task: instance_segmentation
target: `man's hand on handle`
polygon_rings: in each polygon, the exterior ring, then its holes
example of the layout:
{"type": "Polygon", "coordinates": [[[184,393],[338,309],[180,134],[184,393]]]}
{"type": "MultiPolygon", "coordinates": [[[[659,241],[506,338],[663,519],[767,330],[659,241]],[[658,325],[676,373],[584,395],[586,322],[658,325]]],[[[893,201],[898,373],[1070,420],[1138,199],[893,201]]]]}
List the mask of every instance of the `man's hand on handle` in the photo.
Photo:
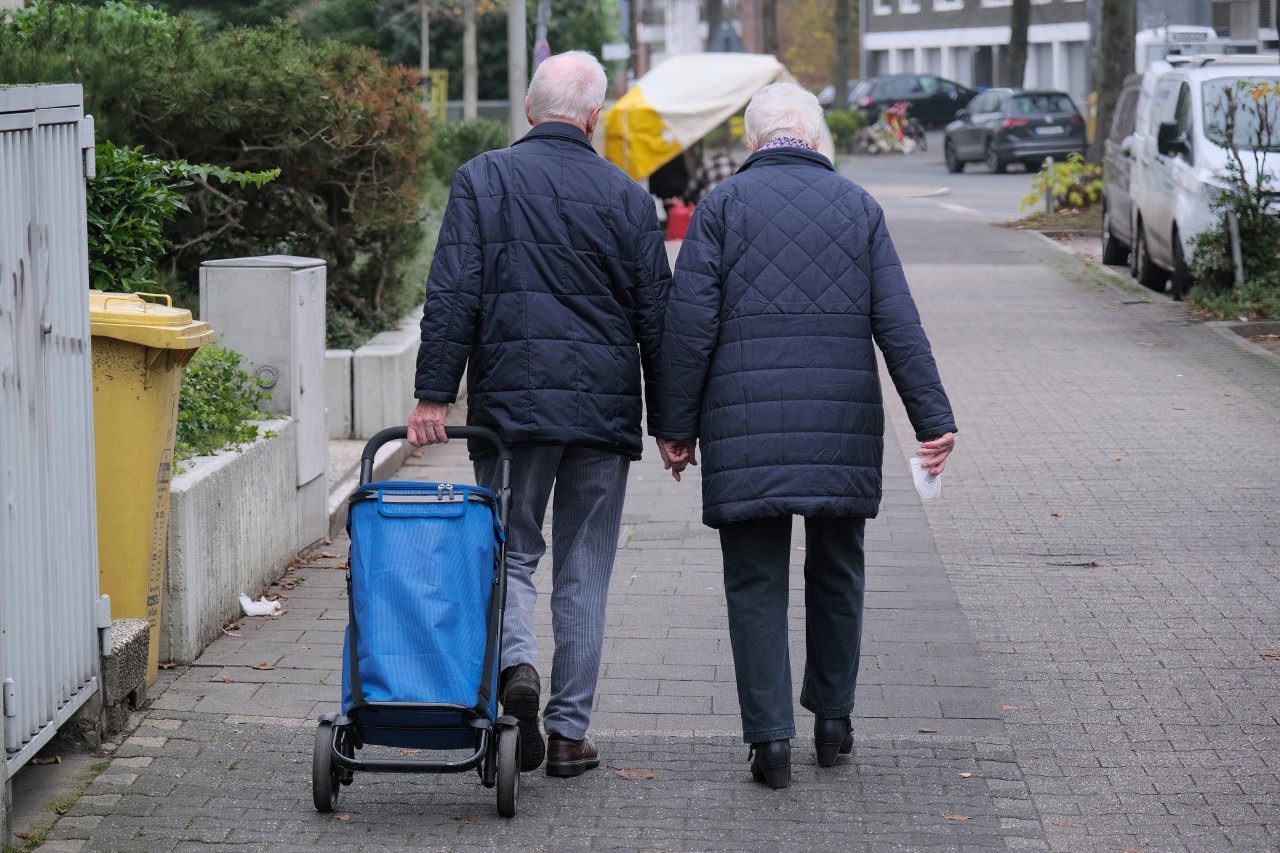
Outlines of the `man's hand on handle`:
{"type": "Polygon", "coordinates": [[[955,437],[953,433],[946,433],[939,437],[921,444],[917,454],[922,460],[922,468],[934,477],[944,472],[946,461],[955,444],[955,437]]]}
{"type": "Polygon", "coordinates": [[[408,421],[407,432],[408,441],[413,445],[419,447],[448,442],[445,432],[445,425],[448,409],[447,403],[424,400],[419,400],[408,421]]]}

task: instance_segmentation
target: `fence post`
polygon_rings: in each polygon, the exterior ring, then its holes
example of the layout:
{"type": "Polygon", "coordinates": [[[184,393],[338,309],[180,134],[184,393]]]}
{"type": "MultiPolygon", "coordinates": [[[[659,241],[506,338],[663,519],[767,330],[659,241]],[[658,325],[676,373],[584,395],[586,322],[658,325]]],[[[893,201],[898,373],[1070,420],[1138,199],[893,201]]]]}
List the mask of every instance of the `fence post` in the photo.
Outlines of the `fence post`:
{"type": "Polygon", "coordinates": [[[1234,267],[1234,286],[1238,288],[1244,286],[1244,277],[1240,239],[1238,223],[1238,219],[1234,210],[1228,209],[1227,214],[1227,222],[1232,256],[1234,267]]]}
{"type": "Polygon", "coordinates": [[[1045,158],[1044,164],[1045,176],[1045,198],[1046,214],[1052,215],[1054,210],[1053,176],[1054,158],[1051,156],[1045,158]]]}

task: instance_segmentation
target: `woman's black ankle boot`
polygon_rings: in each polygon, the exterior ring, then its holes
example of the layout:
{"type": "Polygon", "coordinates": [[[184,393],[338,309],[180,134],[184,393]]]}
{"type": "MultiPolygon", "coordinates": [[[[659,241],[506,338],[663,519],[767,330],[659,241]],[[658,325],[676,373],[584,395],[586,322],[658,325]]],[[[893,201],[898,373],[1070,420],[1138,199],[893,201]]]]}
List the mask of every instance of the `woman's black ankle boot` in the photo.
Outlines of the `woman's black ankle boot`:
{"type": "Polygon", "coordinates": [[[838,755],[851,753],[853,741],[851,721],[849,715],[841,718],[829,718],[815,717],[814,736],[819,766],[832,767],[837,763],[838,755]]]}
{"type": "Polygon", "coordinates": [[[773,790],[789,787],[791,772],[791,749],[790,740],[775,740],[766,742],[752,744],[749,752],[751,774],[755,781],[767,784],[773,790]]]}

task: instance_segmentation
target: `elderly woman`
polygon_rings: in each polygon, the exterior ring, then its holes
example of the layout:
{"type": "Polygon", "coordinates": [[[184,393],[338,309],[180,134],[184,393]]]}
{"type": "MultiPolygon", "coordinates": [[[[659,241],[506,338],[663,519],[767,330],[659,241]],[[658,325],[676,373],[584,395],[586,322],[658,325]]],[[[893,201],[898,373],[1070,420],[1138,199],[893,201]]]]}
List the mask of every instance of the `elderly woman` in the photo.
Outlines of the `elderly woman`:
{"type": "Polygon", "coordinates": [[[743,729],[753,779],[776,789],[789,785],[794,722],[787,622],[792,516],[805,517],[806,662],[800,701],[813,714],[818,764],[829,767],[852,749],[851,715],[858,671],[864,585],[864,521],[877,515],[881,494],[884,415],[874,345],[878,345],[916,433],[925,471],[941,475],[954,442],[954,417],[880,207],[863,189],[840,176],[816,148],[824,115],[815,97],[792,83],[760,89],[747,108],[745,122],[751,157],[697,207],[678,259],[662,344],[662,434],[664,454],[676,478],[695,458],[696,441],[703,449],[703,521],[720,532],[730,631],[743,729]]]}

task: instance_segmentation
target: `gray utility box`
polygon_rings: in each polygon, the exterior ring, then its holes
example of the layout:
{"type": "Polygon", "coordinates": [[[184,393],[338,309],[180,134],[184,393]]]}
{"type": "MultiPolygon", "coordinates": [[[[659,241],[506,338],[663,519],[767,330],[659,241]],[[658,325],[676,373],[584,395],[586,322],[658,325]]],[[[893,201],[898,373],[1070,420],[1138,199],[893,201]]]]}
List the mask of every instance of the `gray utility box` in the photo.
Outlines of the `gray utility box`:
{"type": "Polygon", "coordinates": [[[200,268],[200,315],[218,335],[217,344],[242,354],[247,368],[273,396],[262,407],[267,411],[291,417],[297,421],[298,543],[300,550],[328,535],[327,484],[328,441],[325,400],[326,266],[320,259],[276,255],[208,261],[200,268]]]}

